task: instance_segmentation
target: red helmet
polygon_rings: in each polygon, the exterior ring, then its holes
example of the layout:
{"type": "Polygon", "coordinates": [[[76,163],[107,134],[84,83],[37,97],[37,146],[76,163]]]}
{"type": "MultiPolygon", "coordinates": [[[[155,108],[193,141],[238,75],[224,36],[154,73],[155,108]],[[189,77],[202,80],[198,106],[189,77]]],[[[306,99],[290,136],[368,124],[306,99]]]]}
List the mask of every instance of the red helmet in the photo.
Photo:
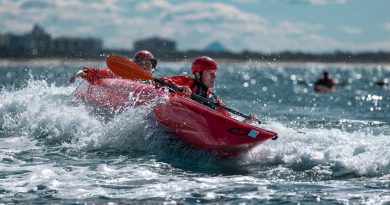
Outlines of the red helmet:
{"type": "Polygon", "coordinates": [[[146,50],[143,50],[136,52],[133,58],[135,61],[138,60],[142,60],[146,59],[149,60],[154,59],[154,57],[152,53],[146,50]]]}
{"type": "Polygon", "coordinates": [[[157,64],[157,60],[154,57],[152,53],[146,50],[142,50],[137,52],[136,52],[133,58],[134,62],[145,60],[148,60],[152,62],[153,69],[154,68],[155,68],[157,64]]]}
{"type": "Polygon", "coordinates": [[[198,72],[206,70],[217,70],[218,68],[217,64],[212,58],[205,56],[200,56],[202,57],[197,57],[192,63],[192,67],[191,69],[193,74],[194,74],[198,72]]]}

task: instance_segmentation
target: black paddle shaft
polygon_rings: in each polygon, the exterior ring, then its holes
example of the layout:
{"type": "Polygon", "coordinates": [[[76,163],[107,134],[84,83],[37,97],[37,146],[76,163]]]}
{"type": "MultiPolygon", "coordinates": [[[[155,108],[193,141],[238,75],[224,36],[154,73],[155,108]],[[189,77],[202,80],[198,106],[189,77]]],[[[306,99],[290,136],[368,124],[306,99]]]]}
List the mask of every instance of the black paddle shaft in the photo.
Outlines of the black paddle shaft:
{"type": "MultiPolygon", "coordinates": [[[[200,102],[209,106],[215,106],[228,111],[232,113],[245,118],[246,119],[250,119],[250,117],[249,116],[237,111],[227,107],[221,105],[208,99],[196,94],[191,94],[191,99],[196,100],[194,101],[200,102]]],[[[184,90],[175,84],[171,83],[169,83],[160,79],[154,78],[153,80],[156,82],[173,89],[173,90],[180,91],[180,92],[184,90]]],[[[259,120],[256,121],[260,124],[261,124],[261,121],[259,120]]]]}

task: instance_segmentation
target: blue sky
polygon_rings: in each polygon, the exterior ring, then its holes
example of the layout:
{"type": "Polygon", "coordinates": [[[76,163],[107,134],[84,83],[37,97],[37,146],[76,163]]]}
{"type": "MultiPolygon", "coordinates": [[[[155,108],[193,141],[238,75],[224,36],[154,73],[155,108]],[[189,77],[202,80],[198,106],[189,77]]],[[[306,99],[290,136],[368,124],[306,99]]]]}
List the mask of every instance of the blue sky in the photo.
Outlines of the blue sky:
{"type": "Polygon", "coordinates": [[[135,40],[158,36],[177,41],[177,48],[181,50],[193,49],[202,49],[212,42],[219,41],[229,50],[239,52],[245,50],[268,52],[291,51],[316,52],[328,52],[339,50],[356,52],[363,51],[390,51],[390,0],[241,0],[207,1],[158,0],[152,1],[117,0],[0,0],[0,33],[10,32],[22,34],[31,30],[33,24],[40,24],[54,37],[66,36],[79,37],[94,37],[101,38],[106,48],[126,48],[131,49],[135,40]]]}

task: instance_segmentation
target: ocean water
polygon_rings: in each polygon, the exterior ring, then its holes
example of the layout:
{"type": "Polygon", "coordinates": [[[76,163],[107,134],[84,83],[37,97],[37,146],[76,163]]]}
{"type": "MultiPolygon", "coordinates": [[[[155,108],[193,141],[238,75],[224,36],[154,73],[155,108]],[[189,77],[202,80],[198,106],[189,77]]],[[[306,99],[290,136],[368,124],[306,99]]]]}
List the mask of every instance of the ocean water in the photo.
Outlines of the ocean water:
{"type": "MultiPolygon", "coordinates": [[[[245,113],[256,113],[264,123],[261,127],[279,132],[279,138],[274,141],[270,140],[254,148],[247,154],[231,159],[223,159],[192,147],[173,136],[167,129],[156,123],[149,107],[130,108],[118,113],[109,113],[86,104],[72,97],[71,92],[83,81],[79,79],[73,84],[68,84],[69,77],[84,65],[104,67],[104,62],[55,62],[39,61],[32,63],[11,63],[3,62],[0,66],[0,204],[119,204],[130,203],[163,204],[336,204],[390,204],[390,89],[377,86],[376,81],[390,77],[390,65],[357,64],[275,63],[250,62],[246,63],[221,62],[217,77],[216,93],[230,107],[245,113]],[[312,82],[321,74],[325,68],[339,83],[333,93],[320,94],[313,92],[312,82]]],[[[181,74],[189,70],[189,62],[161,62],[156,77],[181,74]]]]}

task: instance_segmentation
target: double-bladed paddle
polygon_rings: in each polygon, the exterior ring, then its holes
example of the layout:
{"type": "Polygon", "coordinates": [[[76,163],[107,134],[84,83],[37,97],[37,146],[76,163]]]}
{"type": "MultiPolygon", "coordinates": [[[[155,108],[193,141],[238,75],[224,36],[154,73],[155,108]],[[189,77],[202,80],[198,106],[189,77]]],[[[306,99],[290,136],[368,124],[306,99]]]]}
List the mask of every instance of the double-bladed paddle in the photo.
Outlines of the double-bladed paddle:
{"type": "MultiPolygon", "coordinates": [[[[127,58],[115,55],[111,55],[106,58],[106,63],[108,67],[112,72],[121,77],[126,79],[137,80],[152,80],[158,83],[168,87],[176,91],[182,91],[182,89],[175,84],[171,83],[152,77],[151,74],[146,71],[140,66],[127,58]]],[[[191,94],[191,98],[196,101],[200,102],[209,106],[213,106],[218,107],[245,118],[246,119],[250,119],[249,116],[237,111],[227,107],[221,105],[206,98],[200,96],[196,94],[191,94]]],[[[262,122],[258,120],[259,125],[262,122]]]]}

